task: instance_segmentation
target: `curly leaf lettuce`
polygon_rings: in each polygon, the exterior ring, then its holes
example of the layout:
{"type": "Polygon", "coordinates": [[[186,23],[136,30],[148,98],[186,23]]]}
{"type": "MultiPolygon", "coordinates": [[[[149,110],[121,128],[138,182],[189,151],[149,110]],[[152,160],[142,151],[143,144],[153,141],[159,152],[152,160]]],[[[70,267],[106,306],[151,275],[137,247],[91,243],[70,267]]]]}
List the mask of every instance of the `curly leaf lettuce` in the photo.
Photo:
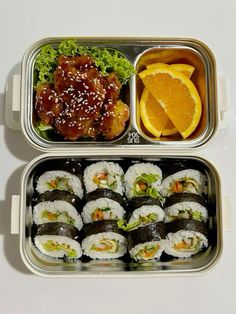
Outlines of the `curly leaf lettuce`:
{"type": "Polygon", "coordinates": [[[56,50],[50,45],[46,45],[42,47],[40,52],[37,56],[35,62],[35,68],[34,66],[35,72],[35,77],[36,85],[47,83],[53,83],[53,73],[57,65],[57,60],[58,54],[56,50]]]}

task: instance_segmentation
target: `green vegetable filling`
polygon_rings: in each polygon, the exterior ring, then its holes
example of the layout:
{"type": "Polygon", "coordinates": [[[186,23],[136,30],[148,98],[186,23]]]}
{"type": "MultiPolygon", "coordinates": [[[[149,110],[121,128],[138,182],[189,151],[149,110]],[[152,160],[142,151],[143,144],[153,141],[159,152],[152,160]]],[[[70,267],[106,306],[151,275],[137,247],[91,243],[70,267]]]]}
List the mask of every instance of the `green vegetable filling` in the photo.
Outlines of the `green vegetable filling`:
{"type": "Polygon", "coordinates": [[[53,211],[44,210],[41,215],[42,218],[46,218],[49,221],[55,221],[62,222],[73,225],[75,224],[75,219],[74,219],[70,216],[69,216],[68,212],[64,211],[53,211]]]}
{"type": "Polygon", "coordinates": [[[48,240],[46,241],[48,242],[43,243],[43,247],[46,251],[50,252],[63,251],[67,254],[68,257],[72,258],[76,258],[77,256],[77,251],[76,253],[75,249],[71,248],[69,244],[61,243],[56,242],[58,241],[48,240]]]}
{"type": "Polygon", "coordinates": [[[156,244],[148,244],[146,245],[140,249],[135,256],[136,259],[145,259],[145,260],[154,258],[157,252],[160,247],[160,245],[156,244]]]}
{"type": "Polygon", "coordinates": [[[117,186],[116,176],[110,174],[106,172],[100,172],[102,173],[98,173],[93,177],[93,181],[98,187],[102,188],[106,188],[107,187],[113,190],[114,190],[118,187],[117,186]]]}
{"type": "Polygon", "coordinates": [[[171,221],[177,220],[183,218],[196,220],[202,222],[204,221],[204,218],[202,213],[198,211],[194,211],[191,209],[186,209],[184,210],[180,210],[177,216],[172,215],[170,218],[171,218],[171,221]]]}
{"type": "Polygon", "coordinates": [[[200,248],[201,239],[199,237],[195,236],[194,236],[186,239],[184,239],[180,242],[174,244],[174,249],[178,251],[189,252],[195,252],[199,250],[200,248]]]}
{"type": "Polygon", "coordinates": [[[127,224],[126,225],[124,220],[118,220],[117,224],[119,225],[117,226],[125,231],[129,231],[141,225],[144,225],[152,223],[158,220],[158,215],[155,213],[151,213],[145,216],[139,216],[138,220],[135,221],[131,223],[127,224]]]}
{"type": "Polygon", "coordinates": [[[69,180],[67,178],[63,177],[56,177],[56,178],[48,182],[47,181],[47,186],[50,190],[54,189],[66,191],[73,193],[73,189],[72,188],[69,184],[69,180]]]}
{"type": "Polygon", "coordinates": [[[174,183],[170,183],[170,190],[174,193],[180,193],[186,191],[196,193],[198,193],[199,189],[199,186],[197,181],[192,178],[185,177],[183,178],[178,180],[173,182],[174,183]]]}
{"type": "Polygon", "coordinates": [[[113,253],[117,253],[119,248],[119,242],[115,239],[110,239],[104,238],[100,240],[98,245],[94,243],[90,249],[91,250],[99,252],[113,253]]]}
{"type": "Polygon", "coordinates": [[[149,196],[153,198],[157,198],[161,196],[160,195],[156,188],[152,187],[152,184],[156,182],[158,180],[159,176],[158,174],[147,174],[143,173],[143,174],[137,177],[134,183],[133,189],[132,189],[134,197],[135,196],[149,196]]]}

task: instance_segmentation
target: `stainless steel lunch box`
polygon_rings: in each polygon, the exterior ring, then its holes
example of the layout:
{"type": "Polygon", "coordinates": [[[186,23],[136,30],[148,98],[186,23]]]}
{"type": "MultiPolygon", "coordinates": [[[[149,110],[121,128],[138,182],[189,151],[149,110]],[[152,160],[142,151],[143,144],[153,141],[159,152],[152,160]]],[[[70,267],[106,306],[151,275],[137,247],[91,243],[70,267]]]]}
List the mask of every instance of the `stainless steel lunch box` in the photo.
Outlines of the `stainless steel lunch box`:
{"type": "Polygon", "coordinates": [[[171,155],[167,153],[164,155],[158,155],[154,153],[147,154],[141,150],[137,150],[135,154],[126,152],[122,150],[118,157],[114,152],[109,154],[85,153],[65,155],[64,153],[48,154],[44,154],[31,161],[22,174],[21,183],[21,193],[20,198],[15,197],[12,218],[12,225],[15,231],[19,230],[20,240],[20,250],[23,261],[30,270],[39,275],[48,277],[53,276],[59,276],[74,277],[100,275],[101,276],[121,275],[136,276],[155,276],[171,274],[196,274],[204,272],[208,270],[216,263],[220,256],[222,251],[222,205],[220,179],[217,171],[211,163],[203,158],[189,155],[171,155]],[[123,158],[127,158],[148,161],[166,161],[171,163],[173,161],[190,161],[203,168],[207,175],[209,184],[208,188],[209,192],[210,231],[212,240],[210,245],[205,252],[189,259],[183,260],[177,260],[166,262],[161,262],[129,263],[117,260],[111,261],[98,261],[66,263],[62,262],[50,262],[39,255],[33,244],[31,237],[32,215],[32,208],[30,202],[33,192],[33,185],[32,180],[35,169],[43,162],[47,160],[54,160],[60,158],[73,158],[99,160],[119,160],[123,158]]]}
{"type": "MultiPolygon", "coordinates": [[[[8,84],[6,121],[8,125],[14,129],[18,129],[19,125],[9,111],[11,102],[14,114],[19,110],[21,115],[20,126],[27,141],[38,150],[46,152],[29,163],[22,174],[20,196],[12,196],[12,233],[19,233],[20,239],[20,250],[23,261],[32,272],[42,276],[51,277],[118,276],[147,276],[197,274],[207,271],[218,261],[222,251],[222,205],[220,179],[216,169],[209,161],[203,158],[192,149],[200,148],[210,140],[219,128],[227,126],[229,119],[228,108],[223,95],[217,102],[217,84],[215,60],[213,55],[209,48],[199,41],[191,39],[155,38],[75,38],[82,44],[91,46],[119,48],[129,59],[139,72],[147,64],[153,62],[163,62],[170,63],[185,62],[193,64],[196,70],[195,82],[203,101],[203,112],[200,126],[189,139],[183,140],[174,138],[159,140],[155,140],[143,132],[137,108],[137,97],[140,93],[140,81],[137,75],[130,80],[130,92],[129,103],[131,114],[130,121],[123,135],[116,140],[109,142],[58,142],[48,141],[40,137],[34,130],[32,122],[33,98],[33,69],[35,58],[42,46],[49,43],[56,46],[63,38],[48,38],[40,41],[33,45],[26,53],[23,60],[21,77],[15,76],[13,80],[13,96],[9,95],[12,85],[8,84]],[[46,159],[65,158],[100,159],[135,158],[144,160],[177,159],[191,160],[205,168],[210,183],[209,196],[214,213],[211,218],[210,225],[214,240],[208,249],[203,253],[193,258],[185,260],[162,262],[138,263],[128,263],[121,261],[98,261],[71,263],[56,262],[51,264],[36,253],[31,237],[32,212],[29,200],[32,190],[32,175],[36,167],[46,159]]],[[[225,87],[223,83],[223,94],[225,87]]]]}
{"type": "Polygon", "coordinates": [[[129,104],[131,114],[129,123],[124,133],[115,140],[102,142],[96,141],[90,142],[78,141],[74,142],[50,141],[44,139],[39,136],[34,129],[32,121],[33,109],[33,70],[35,59],[41,47],[46,44],[56,45],[64,38],[58,38],[54,39],[46,39],[38,42],[31,47],[26,53],[23,60],[22,65],[21,96],[21,124],[23,132],[29,143],[38,149],[45,151],[54,151],[69,148],[74,151],[84,148],[97,148],[105,145],[109,147],[114,146],[118,148],[125,146],[132,148],[134,145],[140,147],[151,147],[161,149],[165,149],[166,147],[182,149],[199,147],[208,142],[215,132],[218,125],[218,110],[216,90],[216,72],[214,56],[208,47],[199,41],[187,39],[125,39],[119,38],[115,39],[101,38],[77,38],[80,43],[90,46],[109,47],[120,50],[131,62],[138,71],[142,70],[147,64],[156,62],[173,63],[191,63],[195,68],[193,80],[199,91],[202,101],[202,105],[203,111],[201,120],[198,128],[189,139],[185,140],[176,137],[164,138],[160,140],[156,140],[147,135],[143,130],[138,111],[137,99],[140,94],[140,80],[137,74],[130,81],[130,95],[127,100],[129,104]]]}

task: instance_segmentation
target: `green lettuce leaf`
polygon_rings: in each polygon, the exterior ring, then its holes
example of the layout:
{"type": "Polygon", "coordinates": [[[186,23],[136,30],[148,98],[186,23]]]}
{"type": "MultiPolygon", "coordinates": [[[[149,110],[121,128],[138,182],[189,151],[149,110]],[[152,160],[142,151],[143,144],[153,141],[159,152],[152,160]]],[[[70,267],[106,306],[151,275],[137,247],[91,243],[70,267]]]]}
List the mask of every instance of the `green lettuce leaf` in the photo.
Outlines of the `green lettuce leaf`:
{"type": "Polygon", "coordinates": [[[40,84],[49,83],[53,83],[53,73],[57,65],[57,57],[58,55],[56,50],[50,45],[46,45],[42,47],[40,52],[37,56],[35,62],[34,70],[35,72],[35,76],[36,86],[40,84]]]}
{"type": "Polygon", "coordinates": [[[75,40],[65,40],[61,42],[58,47],[58,54],[61,55],[70,56],[74,56],[78,54],[77,44],[75,40]]]}

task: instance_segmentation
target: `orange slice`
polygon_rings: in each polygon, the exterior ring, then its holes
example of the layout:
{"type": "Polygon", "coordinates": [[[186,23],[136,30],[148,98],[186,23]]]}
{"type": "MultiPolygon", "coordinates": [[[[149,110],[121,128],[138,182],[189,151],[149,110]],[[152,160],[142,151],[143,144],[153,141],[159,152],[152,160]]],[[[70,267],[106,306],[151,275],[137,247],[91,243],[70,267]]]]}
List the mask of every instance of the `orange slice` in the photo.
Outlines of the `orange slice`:
{"type": "MultiPolygon", "coordinates": [[[[153,95],[149,92],[147,88],[144,88],[141,98],[139,106],[140,106],[140,115],[144,125],[148,131],[152,134],[157,137],[160,137],[162,134],[162,132],[170,118],[166,115],[164,110],[156,100],[153,95]]],[[[174,128],[176,133],[176,130],[174,126],[174,125],[172,125],[172,128],[174,128]]]]}
{"type": "Polygon", "coordinates": [[[157,102],[158,101],[172,122],[181,134],[183,138],[187,138],[196,128],[200,120],[202,110],[200,97],[195,86],[189,78],[183,74],[166,66],[154,67],[143,71],[139,74],[145,86],[152,94],[157,102]]]}
{"type": "Polygon", "coordinates": [[[146,65],[147,69],[153,68],[157,68],[170,67],[172,69],[182,73],[188,77],[188,78],[192,78],[191,77],[195,69],[193,66],[186,64],[173,64],[157,63],[153,63],[153,64],[146,65]]]}
{"type": "MultiPolygon", "coordinates": [[[[173,124],[169,118],[165,113],[164,109],[161,106],[155,99],[150,92],[148,92],[145,87],[140,103],[140,112],[141,118],[146,128],[149,132],[157,137],[164,136],[169,136],[174,134],[178,132],[178,131],[173,124]]],[[[193,66],[185,64],[172,64],[158,63],[148,64],[147,67],[148,69],[152,68],[163,67],[169,67],[176,70],[181,72],[189,78],[191,77],[195,69],[193,66]]]]}

